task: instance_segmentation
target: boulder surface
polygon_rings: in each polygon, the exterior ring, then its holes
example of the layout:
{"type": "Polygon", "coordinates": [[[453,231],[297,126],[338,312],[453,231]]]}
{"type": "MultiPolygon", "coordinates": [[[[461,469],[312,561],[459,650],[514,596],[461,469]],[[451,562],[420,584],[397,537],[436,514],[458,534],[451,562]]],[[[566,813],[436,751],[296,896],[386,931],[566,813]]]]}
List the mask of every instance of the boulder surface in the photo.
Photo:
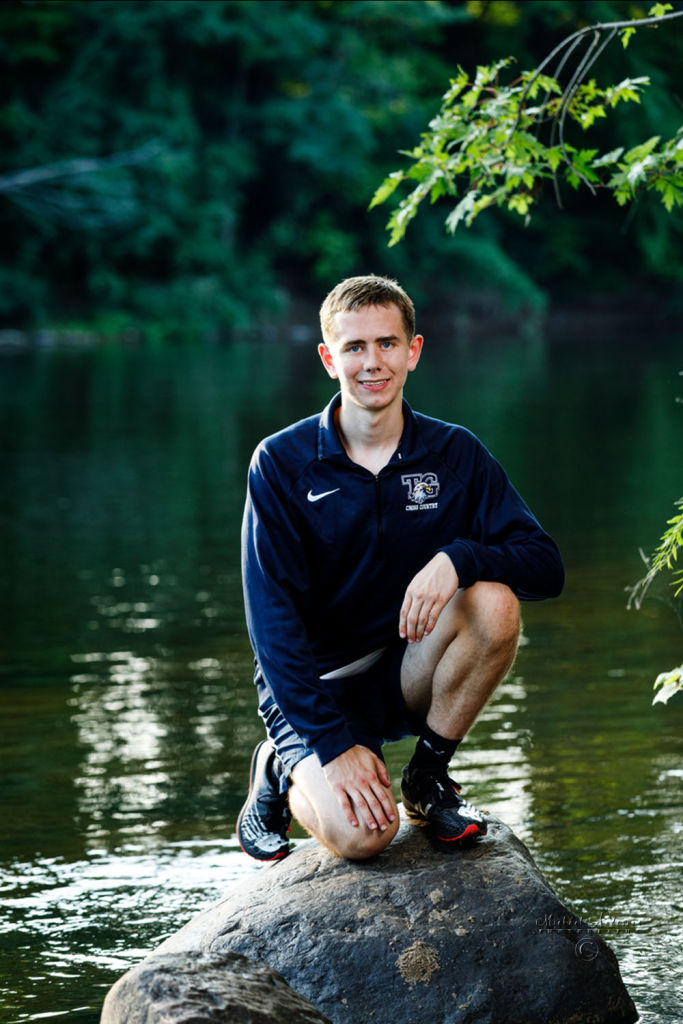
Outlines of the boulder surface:
{"type": "Polygon", "coordinates": [[[207,953],[195,952],[154,954],[123,976],[108,993],[102,1012],[101,1024],[330,1024],[329,1020],[305,999],[291,990],[283,978],[273,969],[234,952],[207,953]]]}
{"type": "MultiPolygon", "coordinates": [[[[370,862],[339,861],[314,841],[300,844],[288,858],[255,874],[247,884],[198,915],[160,947],[156,954],[237,952],[277,970],[293,988],[337,1024],[577,1024],[633,1024],[638,1015],[622,981],[615,956],[596,931],[561,904],[547,884],[526,848],[502,822],[489,818],[489,835],[469,847],[449,853],[433,850],[424,830],[405,823],[389,848],[370,862]]],[[[131,1024],[139,1018],[110,1015],[105,1024],[131,1024]]],[[[166,1024],[180,1024],[181,1018],[167,1016],[166,1024]]],[[[148,959],[129,975],[153,965],[148,959]]]]}

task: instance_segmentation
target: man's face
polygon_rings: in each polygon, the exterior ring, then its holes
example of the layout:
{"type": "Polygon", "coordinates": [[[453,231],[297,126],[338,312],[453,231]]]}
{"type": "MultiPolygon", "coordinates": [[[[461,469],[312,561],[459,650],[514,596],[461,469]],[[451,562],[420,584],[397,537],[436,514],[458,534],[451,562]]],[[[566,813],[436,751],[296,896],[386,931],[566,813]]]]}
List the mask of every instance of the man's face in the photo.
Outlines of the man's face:
{"type": "Polygon", "coordinates": [[[334,315],[335,336],[319,346],[319,354],[330,377],[339,380],[343,403],[351,404],[373,411],[379,411],[401,400],[403,387],[409,371],[413,370],[419,360],[423,339],[418,335],[411,339],[407,338],[403,320],[397,305],[367,306],[359,310],[340,313],[334,315]]]}

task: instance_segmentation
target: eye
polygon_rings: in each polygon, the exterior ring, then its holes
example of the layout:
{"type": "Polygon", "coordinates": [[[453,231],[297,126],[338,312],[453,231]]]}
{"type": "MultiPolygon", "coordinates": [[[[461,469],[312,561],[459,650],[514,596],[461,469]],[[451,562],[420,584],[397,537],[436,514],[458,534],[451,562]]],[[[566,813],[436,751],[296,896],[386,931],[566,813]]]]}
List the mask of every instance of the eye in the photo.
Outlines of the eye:
{"type": "Polygon", "coordinates": [[[389,340],[388,341],[384,341],[381,343],[381,347],[386,350],[390,349],[394,347],[394,342],[389,340]]]}

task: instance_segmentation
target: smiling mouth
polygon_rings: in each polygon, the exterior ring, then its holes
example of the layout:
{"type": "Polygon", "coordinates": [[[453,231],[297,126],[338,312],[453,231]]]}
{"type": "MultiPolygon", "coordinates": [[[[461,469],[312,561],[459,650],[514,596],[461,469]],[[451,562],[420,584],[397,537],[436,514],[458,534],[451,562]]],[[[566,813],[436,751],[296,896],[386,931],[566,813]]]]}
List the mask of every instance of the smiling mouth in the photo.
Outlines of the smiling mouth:
{"type": "Polygon", "coordinates": [[[363,380],[359,381],[359,384],[364,387],[374,389],[381,388],[389,383],[389,379],[387,377],[386,379],[370,380],[363,380]]]}

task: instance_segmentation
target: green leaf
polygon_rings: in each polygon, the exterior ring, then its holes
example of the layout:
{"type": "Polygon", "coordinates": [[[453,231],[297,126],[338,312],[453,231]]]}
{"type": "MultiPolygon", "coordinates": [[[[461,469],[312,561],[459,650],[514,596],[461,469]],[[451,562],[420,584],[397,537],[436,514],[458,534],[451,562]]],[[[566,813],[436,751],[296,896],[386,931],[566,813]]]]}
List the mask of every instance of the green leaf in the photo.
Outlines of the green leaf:
{"type": "Polygon", "coordinates": [[[626,102],[631,101],[640,103],[640,97],[639,93],[642,89],[650,84],[650,80],[648,76],[642,76],[632,79],[628,78],[614,86],[605,90],[605,97],[613,108],[620,101],[626,102]]]}
{"type": "Polygon", "coordinates": [[[593,167],[601,167],[609,164],[616,163],[624,152],[624,147],[620,147],[609,152],[593,162],[593,167]]]}
{"type": "Polygon", "coordinates": [[[623,158],[627,164],[631,164],[637,161],[643,161],[656,147],[660,140],[660,136],[654,136],[628,151],[623,158]]]}
{"type": "Polygon", "coordinates": [[[388,222],[387,227],[390,232],[390,239],[388,245],[391,247],[398,243],[404,237],[408,223],[414,215],[414,211],[411,212],[410,207],[404,202],[398,209],[393,212],[388,222]]]}
{"type": "Polygon", "coordinates": [[[434,184],[431,190],[430,199],[430,203],[433,204],[440,198],[448,192],[447,182],[444,177],[439,177],[434,184]]]}
{"type": "Polygon", "coordinates": [[[434,169],[427,160],[420,160],[412,165],[405,174],[406,177],[417,182],[423,182],[430,177],[430,175],[434,173],[434,169]]]}
{"type": "Polygon", "coordinates": [[[663,3],[657,2],[648,10],[648,16],[653,17],[661,17],[668,12],[674,9],[672,4],[668,3],[663,3]]]}
{"type": "Polygon", "coordinates": [[[564,158],[560,147],[552,147],[547,152],[546,156],[548,164],[552,172],[555,173],[560,164],[564,158]]]}
{"type": "Polygon", "coordinates": [[[514,193],[508,200],[507,204],[509,209],[519,213],[521,215],[526,215],[533,198],[527,193],[514,193]]]}
{"type": "Polygon", "coordinates": [[[547,92],[553,93],[558,95],[562,95],[562,89],[558,82],[554,78],[542,74],[538,76],[537,81],[542,89],[547,92]]]}
{"type": "Polygon", "coordinates": [[[455,232],[459,223],[470,216],[474,211],[476,201],[479,195],[478,191],[473,189],[467,193],[450,213],[445,222],[447,230],[451,233],[455,232]]]}
{"type": "Polygon", "coordinates": [[[468,83],[468,74],[458,65],[458,74],[455,79],[452,79],[449,90],[444,95],[443,100],[444,106],[454,102],[468,83]]]}
{"type": "Polygon", "coordinates": [[[655,181],[654,185],[655,189],[661,193],[662,202],[669,214],[675,205],[683,205],[683,189],[676,183],[670,179],[660,178],[655,181]]]}
{"type": "Polygon", "coordinates": [[[493,68],[486,65],[478,65],[476,71],[475,84],[480,87],[487,84],[494,73],[493,68]]]}
{"type": "Polygon", "coordinates": [[[392,172],[377,189],[368,208],[371,209],[384,202],[391,196],[404,176],[402,171],[392,172]]]}
{"type": "Polygon", "coordinates": [[[472,110],[479,99],[481,91],[481,87],[475,85],[466,93],[462,97],[460,102],[466,110],[472,110]]]}
{"type": "Polygon", "coordinates": [[[592,126],[596,119],[606,117],[605,107],[601,104],[593,104],[580,118],[580,122],[584,130],[592,126]]]}
{"type": "Polygon", "coordinates": [[[592,166],[592,162],[597,154],[597,150],[581,150],[574,156],[574,169],[590,181],[595,182],[599,181],[599,178],[592,166]]]}
{"type": "Polygon", "coordinates": [[[624,29],[620,32],[621,40],[623,48],[626,49],[628,46],[631,37],[636,31],[635,27],[631,26],[624,29]]]}
{"type": "Polygon", "coordinates": [[[652,157],[648,157],[643,160],[631,164],[627,173],[627,179],[632,188],[645,179],[648,171],[653,165],[653,161],[652,157]]]}

